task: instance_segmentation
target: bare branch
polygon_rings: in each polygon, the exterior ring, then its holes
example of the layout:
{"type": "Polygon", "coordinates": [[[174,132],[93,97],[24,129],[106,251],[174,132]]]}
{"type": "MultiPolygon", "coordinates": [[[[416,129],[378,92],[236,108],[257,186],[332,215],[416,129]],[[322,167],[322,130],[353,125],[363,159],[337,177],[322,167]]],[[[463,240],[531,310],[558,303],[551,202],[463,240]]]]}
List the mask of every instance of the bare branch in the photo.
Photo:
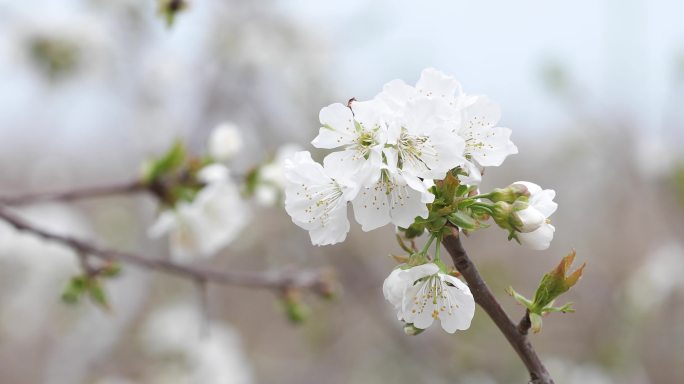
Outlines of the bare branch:
{"type": "Polygon", "coordinates": [[[517,353],[528,370],[532,384],[553,384],[554,382],[529,341],[525,333],[521,332],[523,328],[516,326],[495,298],[464,249],[457,228],[452,228],[451,234],[443,238],[443,244],[452,257],[455,266],[465,279],[476,301],[485,311],[497,326],[517,353]]]}
{"type": "Polygon", "coordinates": [[[76,238],[56,234],[36,227],[0,205],[0,218],[18,230],[34,234],[45,239],[59,243],[71,248],[78,253],[109,261],[114,260],[196,281],[226,285],[245,287],[270,289],[280,291],[290,288],[308,289],[318,294],[325,295],[329,294],[333,282],[331,272],[326,269],[288,270],[258,271],[249,272],[223,271],[195,267],[176,263],[163,259],[152,259],[137,254],[102,248],[88,242],[76,238]]]}
{"type": "Polygon", "coordinates": [[[47,201],[70,201],[87,198],[102,197],[106,196],[127,194],[141,192],[149,190],[149,187],[138,181],[134,181],[127,183],[114,185],[84,188],[75,190],[54,192],[34,193],[13,197],[0,197],[0,204],[9,205],[22,205],[47,201]]]}

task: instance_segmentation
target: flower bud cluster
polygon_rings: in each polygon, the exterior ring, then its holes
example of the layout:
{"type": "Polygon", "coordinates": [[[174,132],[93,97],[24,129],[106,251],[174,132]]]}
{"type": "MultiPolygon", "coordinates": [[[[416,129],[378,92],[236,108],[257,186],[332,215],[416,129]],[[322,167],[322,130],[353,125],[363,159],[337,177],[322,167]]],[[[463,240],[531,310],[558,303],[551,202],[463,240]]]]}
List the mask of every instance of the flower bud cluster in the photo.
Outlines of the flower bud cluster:
{"type": "Polygon", "coordinates": [[[540,250],[548,248],[556,228],[550,224],[549,218],[557,208],[557,204],[553,200],[555,196],[555,191],[550,189],[544,190],[536,184],[529,182],[519,181],[504,189],[496,190],[490,196],[490,200],[495,201],[493,208],[493,219],[500,227],[509,231],[510,237],[533,249],[540,250]]]}

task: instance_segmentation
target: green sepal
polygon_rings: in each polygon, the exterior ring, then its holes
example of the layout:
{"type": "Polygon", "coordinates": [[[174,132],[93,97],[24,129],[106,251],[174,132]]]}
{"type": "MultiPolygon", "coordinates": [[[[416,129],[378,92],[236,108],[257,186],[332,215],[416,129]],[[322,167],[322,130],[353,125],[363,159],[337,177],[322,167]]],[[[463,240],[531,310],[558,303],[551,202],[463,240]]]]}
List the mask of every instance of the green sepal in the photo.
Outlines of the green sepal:
{"type": "Polygon", "coordinates": [[[417,219],[414,223],[409,226],[408,228],[402,229],[404,231],[404,235],[407,239],[411,239],[416,238],[420,236],[425,232],[426,223],[427,222],[421,219],[417,219]]]}
{"type": "Polygon", "coordinates": [[[458,227],[467,230],[474,230],[488,227],[488,225],[482,223],[467,213],[462,211],[456,211],[449,215],[448,218],[449,222],[458,227]]]}
{"type": "Polygon", "coordinates": [[[408,261],[405,266],[402,266],[402,269],[406,269],[417,266],[425,264],[430,262],[427,258],[427,256],[421,252],[415,252],[409,256],[408,261]]]}
{"type": "Polygon", "coordinates": [[[413,323],[408,323],[404,325],[403,329],[406,335],[413,336],[414,336],[418,335],[425,331],[423,330],[425,329],[421,329],[414,326],[413,323]]]}

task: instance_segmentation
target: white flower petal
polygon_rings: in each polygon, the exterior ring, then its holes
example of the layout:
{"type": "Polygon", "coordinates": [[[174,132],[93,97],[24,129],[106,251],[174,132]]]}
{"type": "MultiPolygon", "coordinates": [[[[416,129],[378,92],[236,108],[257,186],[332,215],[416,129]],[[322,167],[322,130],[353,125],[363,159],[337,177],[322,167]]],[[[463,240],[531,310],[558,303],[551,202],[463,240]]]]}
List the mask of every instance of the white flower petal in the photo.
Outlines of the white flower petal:
{"type": "Polygon", "coordinates": [[[242,136],[237,126],[231,123],[223,123],[214,129],[211,133],[208,142],[208,150],[210,155],[215,159],[220,161],[229,160],[237,154],[243,146],[243,141],[242,136]]]}
{"type": "Polygon", "coordinates": [[[406,288],[406,280],[401,278],[401,275],[403,271],[402,269],[396,268],[390,274],[383,283],[383,294],[386,300],[388,300],[398,311],[401,307],[404,291],[406,288]]]}
{"type": "Polygon", "coordinates": [[[537,229],[545,222],[547,216],[546,216],[534,207],[530,205],[528,207],[519,211],[515,212],[518,217],[522,223],[522,226],[519,230],[524,233],[535,231],[537,229]]]}
{"type": "Polygon", "coordinates": [[[347,219],[347,202],[355,196],[358,189],[355,185],[347,182],[343,184],[329,177],[322,166],[311,159],[310,152],[297,152],[286,164],[286,177],[288,181],[286,189],[285,208],[295,224],[309,231],[313,245],[323,245],[332,244],[343,241],[346,237],[350,225],[347,219]]]}
{"type": "Polygon", "coordinates": [[[402,303],[399,317],[408,323],[412,323],[416,328],[424,329],[432,325],[435,319],[439,320],[443,329],[450,333],[468,328],[474,315],[475,303],[468,287],[464,283],[452,276],[440,273],[438,267],[431,263],[409,269],[399,274],[399,278],[404,280],[404,285],[396,277],[392,299],[396,303],[396,295],[399,289],[404,288],[402,303]],[[424,269],[413,272],[413,270],[421,267],[424,269]]]}
{"type": "Polygon", "coordinates": [[[542,188],[538,185],[534,183],[526,181],[516,181],[516,182],[512,184],[520,184],[526,187],[530,195],[530,196],[535,195],[541,192],[542,188]]]}
{"type": "Polygon", "coordinates": [[[419,79],[416,84],[416,88],[419,93],[425,96],[430,96],[446,98],[447,97],[452,97],[456,94],[461,94],[461,88],[459,83],[455,78],[446,75],[442,72],[433,68],[428,68],[423,70],[419,79]]]}
{"type": "Polygon", "coordinates": [[[547,189],[536,193],[529,198],[529,204],[531,205],[540,212],[546,217],[550,216],[557,210],[558,204],[553,201],[556,194],[554,190],[547,189]]]}
{"type": "Polygon", "coordinates": [[[329,149],[352,143],[356,135],[352,112],[349,108],[339,103],[335,103],[321,109],[319,116],[320,121],[323,126],[319,130],[319,134],[312,142],[313,147],[329,149]]]}
{"type": "Polygon", "coordinates": [[[356,220],[362,227],[362,231],[370,231],[388,224],[391,220],[390,215],[390,208],[387,195],[382,185],[379,183],[369,188],[363,188],[352,203],[354,213],[356,220]]]}
{"type": "Polygon", "coordinates": [[[549,247],[554,235],[555,228],[552,224],[544,223],[536,230],[532,232],[526,233],[518,233],[517,236],[521,244],[531,249],[536,250],[545,250],[549,247]]]}
{"type": "Polygon", "coordinates": [[[474,299],[467,285],[455,277],[441,274],[440,276],[444,282],[454,286],[447,286],[447,298],[442,300],[439,304],[441,309],[440,316],[441,324],[444,330],[449,333],[453,333],[457,330],[465,330],[469,328],[475,311],[475,304],[474,299]]]}

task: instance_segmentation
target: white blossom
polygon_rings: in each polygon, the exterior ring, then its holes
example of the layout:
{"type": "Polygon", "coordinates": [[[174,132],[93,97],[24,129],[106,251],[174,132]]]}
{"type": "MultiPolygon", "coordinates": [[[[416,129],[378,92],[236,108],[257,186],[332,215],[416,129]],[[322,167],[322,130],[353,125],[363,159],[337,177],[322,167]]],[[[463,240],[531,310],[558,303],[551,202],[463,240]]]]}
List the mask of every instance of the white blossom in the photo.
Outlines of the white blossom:
{"type": "Polygon", "coordinates": [[[429,213],[426,204],[433,202],[434,196],[419,179],[411,175],[404,175],[384,169],[378,181],[370,187],[361,189],[353,202],[353,208],[356,220],[361,224],[364,231],[369,231],[383,226],[391,222],[395,225],[404,228],[410,226],[417,217],[427,218],[429,213]]]}
{"type": "MultiPolygon", "coordinates": [[[[500,108],[484,96],[473,96],[463,93],[460,85],[456,79],[433,68],[427,68],[422,73],[414,88],[400,80],[394,80],[385,85],[382,93],[377,97],[396,110],[406,110],[413,103],[421,98],[430,100],[436,109],[431,115],[432,118],[438,118],[443,120],[443,124],[456,133],[465,141],[465,146],[459,154],[468,160],[459,165],[469,174],[460,178],[466,184],[479,184],[483,167],[501,165],[507,156],[518,152],[517,148],[510,140],[511,129],[495,127],[500,118],[500,108]]],[[[457,148],[452,147],[452,152],[456,152],[457,148]]]]}
{"type": "Polygon", "coordinates": [[[143,326],[141,337],[145,351],[151,356],[159,358],[163,369],[157,373],[158,382],[175,382],[213,384],[246,384],[254,382],[252,371],[248,360],[245,355],[239,335],[229,324],[210,322],[203,324],[203,320],[197,310],[190,305],[176,304],[155,311],[143,326]],[[179,361],[183,363],[180,370],[171,370],[172,375],[164,374],[170,370],[169,362],[179,361]],[[203,326],[207,330],[206,335],[202,335],[203,326]]]}
{"type": "Polygon", "coordinates": [[[384,151],[390,168],[396,167],[416,177],[431,179],[443,179],[449,170],[463,164],[466,160],[463,156],[465,145],[465,141],[457,134],[453,122],[444,117],[447,113],[445,103],[440,100],[422,97],[407,101],[405,108],[398,112],[389,125],[388,136],[388,146],[384,151]]]}
{"type": "Polygon", "coordinates": [[[199,178],[206,184],[191,202],[182,201],[172,209],[162,212],[155,224],[150,229],[148,234],[152,237],[159,237],[169,232],[171,247],[171,252],[174,259],[180,261],[186,261],[196,256],[209,257],[233,241],[248,222],[250,215],[250,210],[240,196],[237,186],[230,180],[228,168],[219,164],[211,164],[200,171],[199,178]]]}
{"type": "Polygon", "coordinates": [[[440,272],[440,268],[435,263],[428,263],[404,270],[398,269],[392,272],[383,285],[383,292],[386,299],[396,308],[398,319],[411,323],[418,329],[427,329],[435,320],[439,320],[443,329],[449,333],[453,333],[457,330],[463,330],[468,329],[474,315],[475,305],[474,299],[467,285],[457,278],[440,272]]]}
{"type": "Polygon", "coordinates": [[[212,158],[219,161],[225,161],[234,157],[243,147],[243,140],[240,131],[236,125],[228,122],[224,122],[215,128],[211,133],[208,142],[208,151],[212,158]]]}
{"type": "Polygon", "coordinates": [[[528,208],[517,212],[520,218],[523,219],[523,232],[517,233],[517,237],[521,244],[535,250],[543,250],[549,247],[554,235],[555,229],[548,218],[556,211],[558,205],[553,200],[555,197],[555,191],[549,189],[543,190],[539,185],[529,182],[523,181],[519,181],[513,184],[521,184],[525,186],[530,194],[528,201],[528,208]]]}
{"type": "Polygon", "coordinates": [[[295,224],[309,231],[312,243],[316,245],[323,245],[334,244],[345,240],[350,224],[347,218],[347,203],[355,197],[358,192],[358,187],[354,182],[343,179],[334,179],[328,174],[328,169],[313,161],[308,151],[302,151],[294,154],[285,164],[285,175],[288,180],[288,184],[286,188],[285,208],[295,224]]]}
{"type": "Polygon", "coordinates": [[[519,153],[518,149],[510,139],[511,130],[507,128],[496,127],[501,115],[500,108],[485,96],[478,96],[470,99],[464,108],[461,127],[458,133],[465,141],[465,155],[469,162],[465,167],[469,174],[463,181],[473,184],[480,184],[482,168],[490,166],[500,166],[508,155],[519,153]]]}
{"type": "Polygon", "coordinates": [[[271,161],[259,168],[258,175],[258,182],[255,191],[255,198],[258,203],[265,206],[273,206],[282,201],[287,182],[284,169],[286,160],[291,157],[297,152],[302,150],[297,144],[285,144],[278,149],[272,161],[271,161]]]}
{"type": "Polygon", "coordinates": [[[340,147],[344,150],[330,153],[324,160],[325,167],[334,177],[353,178],[359,184],[365,186],[373,183],[377,180],[382,163],[381,154],[387,139],[386,128],[382,120],[384,104],[374,101],[354,102],[350,108],[339,103],[333,104],[323,108],[318,116],[322,125],[317,136],[312,142],[313,147],[331,149],[340,147]]]}

